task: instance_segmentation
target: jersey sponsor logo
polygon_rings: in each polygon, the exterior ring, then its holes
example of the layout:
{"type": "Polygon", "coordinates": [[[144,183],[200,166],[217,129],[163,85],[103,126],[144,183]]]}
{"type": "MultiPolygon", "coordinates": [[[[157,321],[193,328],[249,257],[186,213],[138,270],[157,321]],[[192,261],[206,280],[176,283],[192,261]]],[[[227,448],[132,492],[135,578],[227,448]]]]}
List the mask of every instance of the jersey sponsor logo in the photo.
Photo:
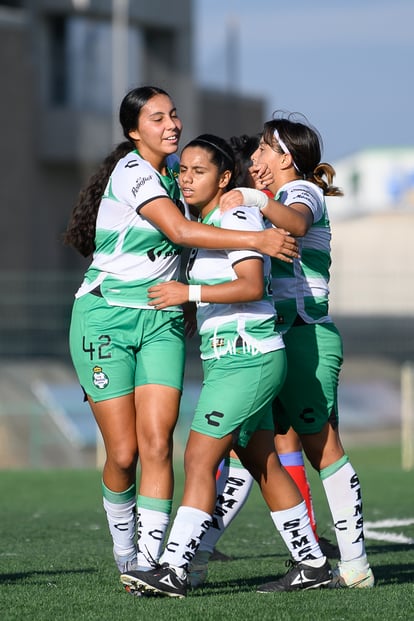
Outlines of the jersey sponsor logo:
{"type": "Polygon", "coordinates": [[[260,353],[260,349],[254,344],[247,343],[243,338],[237,335],[232,339],[215,336],[210,339],[210,346],[214,351],[217,358],[221,357],[227,354],[234,355],[238,354],[238,348],[242,348],[243,354],[248,353],[255,356],[260,353]]]}
{"type": "Polygon", "coordinates": [[[109,379],[107,375],[103,372],[102,367],[96,365],[93,369],[93,385],[99,389],[103,389],[107,387],[109,383],[109,379]]]}
{"type": "Polygon", "coordinates": [[[147,256],[150,261],[153,262],[158,258],[168,258],[173,256],[177,256],[181,254],[181,250],[179,249],[175,249],[167,251],[163,253],[161,250],[157,250],[154,248],[147,251],[147,256]]]}
{"type": "Polygon", "coordinates": [[[145,177],[141,177],[136,180],[135,187],[134,185],[131,189],[134,199],[138,193],[139,189],[147,183],[147,182],[152,180],[152,175],[149,175],[145,177]]]}
{"type": "Polygon", "coordinates": [[[223,347],[225,344],[225,339],[222,337],[217,337],[210,339],[212,349],[215,349],[219,347],[223,347]]]}
{"type": "Polygon", "coordinates": [[[294,195],[295,199],[299,200],[302,199],[312,199],[312,194],[307,190],[298,188],[298,190],[294,195]]]}
{"type": "Polygon", "coordinates": [[[150,261],[153,262],[158,258],[161,256],[161,251],[155,251],[155,248],[153,249],[148,250],[147,255],[150,261]]]}
{"type": "Polygon", "coordinates": [[[214,411],[210,413],[205,415],[205,417],[209,425],[217,427],[221,426],[220,425],[220,421],[218,420],[213,420],[216,418],[222,419],[225,415],[223,413],[216,411],[214,411]]]}

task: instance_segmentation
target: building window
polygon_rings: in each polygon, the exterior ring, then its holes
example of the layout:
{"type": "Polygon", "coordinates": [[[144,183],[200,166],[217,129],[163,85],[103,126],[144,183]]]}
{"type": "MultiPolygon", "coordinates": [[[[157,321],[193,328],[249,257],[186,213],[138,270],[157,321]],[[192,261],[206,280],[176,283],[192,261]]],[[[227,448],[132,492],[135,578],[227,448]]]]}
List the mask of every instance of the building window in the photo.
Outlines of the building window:
{"type": "MultiPolygon", "coordinates": [[[[84,111],[110,112],[112,108],[112,33],[111,22],[84,17],[56,15],[48,19],[49,59],[50,74],[49,83],[49,99],[51,104],[58,106],[65,106],[84,111]]],[[[138,32],[130,27],[128,31],[128,47],[127,72],[128,86],[138,83],[140,70],[139,55],[140,50],[138,32]]]]}
{"type": "Polygon", "coordinates": [[[144,34],[144,43],[146,54],[146,79],[150,82],[164,82],[171,78],[171,73],[177,70],[176,49],[174,31],[165,29],[146,28],[144,34]]]}
{"type": "Polygon", "coordinates": [[[59,105],[66,104],[68,99],[67,85],[68,85],[66,50],[66,20],[62,17],[58,16],[49,20],[49,34],[50,82],[50,100],[52,104],[59,105]]]}

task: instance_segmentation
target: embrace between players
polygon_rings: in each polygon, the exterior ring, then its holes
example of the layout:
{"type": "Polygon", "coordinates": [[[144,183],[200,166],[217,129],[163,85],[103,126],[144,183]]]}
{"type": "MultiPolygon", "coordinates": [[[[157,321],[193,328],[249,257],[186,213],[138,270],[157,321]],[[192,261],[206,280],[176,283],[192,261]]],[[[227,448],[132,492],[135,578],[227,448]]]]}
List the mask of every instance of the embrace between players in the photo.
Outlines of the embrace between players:
{"type": "Polygon", "coordinates": [[[185,145],[178,166],[176,154],[182,126],[171,98],[164,90],[151,86],[133,89],[120,104],[120,120],[126,140],[111,153],[78,198],[64,240],[92,260],[75,298],[70,329],[70,349],[77,375],[104,439],[106,458],[102,479],[103,502],[112,539],[114,557],[126,589],[134,595],[161,594],[180,598],[206,580],[208,561],[223,530],[242,506],[255,479],[292,560],[288,573],[256,589],[262,593],[328,587],[371,587],[375,582],[364,547],[361,491],[358,478],[341,444],[338,429],[337,384],[342,361],[342,340],[327,310],[331,233],[324,195],[342,195],[332,183],[335,172],[329,164],[321,163],[321,142],[318,133],[306,123],[277,116],[265,124],[259,142],[252,151],[251,181],[234,190],[240,167],[240,145],[206,133],[185,145]],[[173,497],[172,442],[183,385],[186,335],[195,331],[194,302],[197,306],[197,320],[204,377],[185,452],[185,492],[165,544],[173,497]],[[301,449],[319,473],[333,518],[340,559],[332,571],[316,531],[301,449]],[[219,510],[225,489],[236,473],[240,482],[232,512],[219,510]],[[180,254],[185,247],[192,249],[187,266],[187,280],[180,279],[180,254]],[[135,478],[139,457],[141,469],[139,487],[135,478]],[[299,488],[290,473],[300,470],[299,488]]]}

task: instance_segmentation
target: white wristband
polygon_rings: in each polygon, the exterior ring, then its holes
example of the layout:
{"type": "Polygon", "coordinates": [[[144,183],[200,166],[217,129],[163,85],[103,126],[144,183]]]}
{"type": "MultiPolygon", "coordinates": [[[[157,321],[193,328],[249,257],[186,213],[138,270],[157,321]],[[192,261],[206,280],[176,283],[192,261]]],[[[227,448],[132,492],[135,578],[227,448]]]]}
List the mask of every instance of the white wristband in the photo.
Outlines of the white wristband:
{"type": "Polygon", "coordinates": [[[201,302],[201,285],[189,285],[189,289],[188,298],[190,302],[194,302],[198,303],[201,302]]]}
{"type": "Polygon", "coordinates": [[[268,203],[268,197],[263,191],[250,188],[242,187],[238,187],[234,188],[242,194],[243,200],[244,205],[249,206],[254,206],[259,208],[260,210],[265,209],[268,203]]]}

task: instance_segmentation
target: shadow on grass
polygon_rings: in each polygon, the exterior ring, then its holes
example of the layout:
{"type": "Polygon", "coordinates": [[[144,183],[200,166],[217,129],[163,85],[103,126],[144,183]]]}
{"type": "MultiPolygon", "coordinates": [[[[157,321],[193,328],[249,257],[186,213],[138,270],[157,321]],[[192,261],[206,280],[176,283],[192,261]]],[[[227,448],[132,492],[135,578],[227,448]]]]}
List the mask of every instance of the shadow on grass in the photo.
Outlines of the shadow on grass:
{"type": "Polygon", "coordinates": [[[233,595],[239,593],[248,593],[255,592],[258,587],[266,582],[269,582],[281,577],[284,574],[278,575],[273,574],[273,575],[234,580],[229,580],[218,582],[209,582],[204,586],[202,588],[190,591],[191,596],[206,595],[233,595]]]}
{"type": "Polygon", "coordinates": [[[406,563],[399,562],[398,564],[392,564],[374,565],[373,569],[377,586],[382,586],[394,584],[413,584],[414,566],[414,562],[406,563]]]}
{"type": "MultiPolygon", "coordinates": [[[[191,591],[192,595],[212,593],[219,595],[233,594],[236,592],[248,592],[256,590],[257,587],[265,583],[277,580],[283,576],[284,572],[279,573],[269,574],[234,580],[216,581],[209,582],[200,590],[191,591]]],[[[377,565],[373,567],[376,583],[376,587],[381,588],[381,586],[401,584],[412,584],[414,572],[414,563],[405,563],[377,565]]]]}
{"type": "Polygon", "coordinates": [[[214,559],[210,560],[210,564],[212,562],[220,564],[221,563],[225,563],[244,560],[244,561],[257,559],[260,560],[275,559],[279,560],[288,557],[288,552],[284,551],[281,553],[277,551],[274,552],[259,554],[253,552],[244,554],[239,552],[231,554],[231,557],[223,561],[219,559],[214,559]]]}
{"type": "Polygon", "coordinates": [[[0,574],[0,584],[4,585],[11,584],[38,576],[47,576],[52,578],[55,576],[72,574],[90,574],[97,573],[97,568],[86,568],[84,569],[63,570],[39,571],[33,571],[12,573],[0,574]]]}
{"type": "Polygon", "coordinates": [[[374,554],[401,553],[413,553],[414,547],[412,544],[400,544],[396,543],[394,544],[384,543],[382,544],[371,544],[367,545],[367,551],[368,557],[374,554]]]}
{"type": "MultiPolygon", "coordinates": [[[[414,549],[413,544],[389,543],[380,543],[376,544],[366,544],[368,559],[371,555],[393,553],[412,553],[414,549]]],[[[259,559],[259,560],[274,559],[280,559],[285,557],[289,554],[285,551],[279,553],[278,551],[260,554],[254,553],[239,553],[239,551],[235,553],[231,552],[231,557],[225,561],[221,561],[221,559],[211,559],[210,562],[214,561],[219,563],[233,561],[259,559]]],[[[335,558],[330,556],[331,564],[335,564],[335,558]]],[[[333,538],[330,543],[334,543],[333,538]]]]}

